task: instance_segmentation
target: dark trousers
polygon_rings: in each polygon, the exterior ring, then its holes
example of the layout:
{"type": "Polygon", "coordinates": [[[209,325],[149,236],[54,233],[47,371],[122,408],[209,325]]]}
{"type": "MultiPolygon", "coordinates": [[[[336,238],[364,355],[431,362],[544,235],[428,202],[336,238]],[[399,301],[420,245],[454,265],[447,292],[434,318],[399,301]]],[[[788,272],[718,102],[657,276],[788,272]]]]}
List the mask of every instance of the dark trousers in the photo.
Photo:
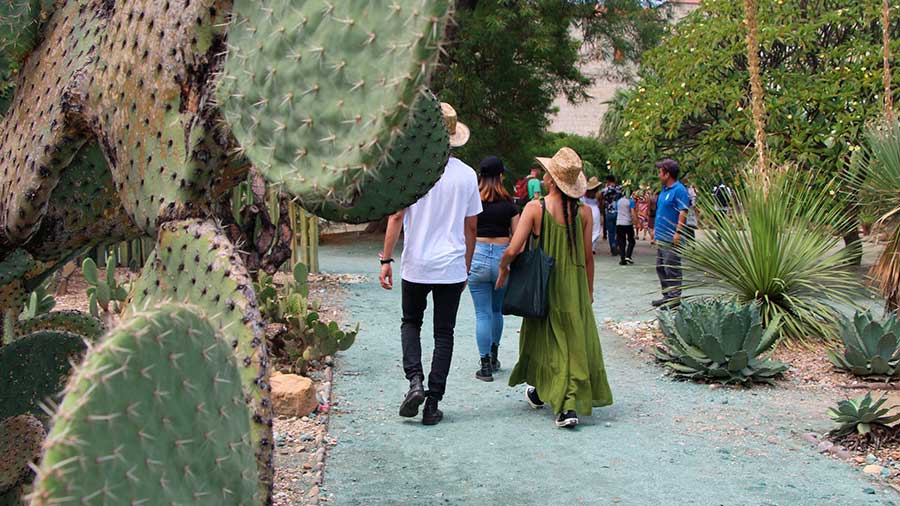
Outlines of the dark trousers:
{"type": "Polygon", "coordinates": [[[681,262],[681,257],[671,243],[659,242],[657,252],[656,269],[661,286],[663,298],[668,299],[677,298],[681,296],[682,275],[681,262]]]}
{"type": "Polygon", "coordinates": [[[465,283],[449,284],[422,284],[402,280],[402,313],[401,337],[403,356],[403,366],[407,380],[418,376],[424,378],[421,347],[421,330],[429,293],[432,294],[434,305],[434,349],[430,373],[428,377],[428,396],[441,400],[444,394],[453,351],[454,331],[460,299],[465,283]]]}
{"type": "Polygon", "coordinates": [[[605,215],[605,229],[610,247],[611,254],[616,254],[618,244],[617,240],[616,229],[617,213],[611,213],[607,212],[605,215]]]}
{"type": "Polygon", "coordinates": [[[619,244],[619,251],[621,260],[625,261],[625,258],[631,258],[636,244],[634,225],[616,225],[616,237],[619,244]]]}

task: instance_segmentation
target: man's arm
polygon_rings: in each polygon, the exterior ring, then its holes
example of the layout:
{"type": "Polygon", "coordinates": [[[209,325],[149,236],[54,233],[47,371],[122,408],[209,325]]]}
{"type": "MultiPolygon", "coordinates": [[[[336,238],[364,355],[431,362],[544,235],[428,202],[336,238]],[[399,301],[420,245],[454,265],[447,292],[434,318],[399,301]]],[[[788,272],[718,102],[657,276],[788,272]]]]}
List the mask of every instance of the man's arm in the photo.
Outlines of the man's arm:
{"type": "MultiPolygon", "coordinates": [[[[387,229],[385,234],[383,250],[381,256],[382,260],[392,259],[393,251],[398,240],[403,226],[403,219],[405,215],[405,210],[402,210],[388,217],[387,229]]],[[[380,282],[382,287],[389,290],[393,287],[392,265],[389,263],[381,265],[380,282]]]]}
{"type": "Polygon", "coordinates": [[[465,218],[465,235],[466,253],[465,257],[467,274],[471,269],[471,265],[476,243],[478,217],[477,216],[470,216],[465,218]]]}

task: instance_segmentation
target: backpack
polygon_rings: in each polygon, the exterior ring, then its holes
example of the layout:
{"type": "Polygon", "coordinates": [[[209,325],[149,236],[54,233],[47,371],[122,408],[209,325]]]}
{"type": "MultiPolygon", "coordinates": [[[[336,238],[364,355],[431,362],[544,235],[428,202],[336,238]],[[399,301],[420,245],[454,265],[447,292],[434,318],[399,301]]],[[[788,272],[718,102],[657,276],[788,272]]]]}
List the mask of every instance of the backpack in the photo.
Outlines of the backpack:
{"type": "Polygon", "coordinates": [[[528,197],[527,183],[531,176],[526,176],[517,181],[514,186],[514,197],[518,199],[527,199],[528,197]]]}

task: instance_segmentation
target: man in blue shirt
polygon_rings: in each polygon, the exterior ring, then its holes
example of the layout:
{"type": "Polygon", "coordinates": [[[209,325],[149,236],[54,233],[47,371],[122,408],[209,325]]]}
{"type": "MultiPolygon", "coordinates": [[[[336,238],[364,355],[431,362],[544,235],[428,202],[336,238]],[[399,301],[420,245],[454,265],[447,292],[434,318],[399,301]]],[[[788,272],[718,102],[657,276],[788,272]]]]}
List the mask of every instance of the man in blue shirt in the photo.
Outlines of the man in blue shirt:
{"type": "Polygon", "coordinates": [[[655,225],[655,238],[658,243],[656,267],[662,290],[663,298],[653,301],[653,306],[666,309],[679,305],[682,281],[681,258],[678,249],[690,204],[690,197],[688,191],[678,179],[679,173],[679,166],[673,159],[665,159],[655,164],[663,189],[658,197],[655,225]]]}

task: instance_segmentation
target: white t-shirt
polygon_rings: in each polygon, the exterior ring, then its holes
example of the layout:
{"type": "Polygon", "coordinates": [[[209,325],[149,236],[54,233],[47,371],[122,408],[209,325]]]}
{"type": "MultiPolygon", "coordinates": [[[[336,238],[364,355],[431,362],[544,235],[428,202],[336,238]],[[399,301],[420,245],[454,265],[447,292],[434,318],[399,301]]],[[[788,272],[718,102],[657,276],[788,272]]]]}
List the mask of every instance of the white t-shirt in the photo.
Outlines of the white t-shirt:
{"type": "Polygon", "coordinates": [[[635,209],[635,202],[630,198],[623,196],[616,202],[617,212],[616,226],[625,226],[633,224],[632,209],[635,209]]]}
{"type": "Polygon", "coordinates": [[[465,261],[465,218],[475,216],[483,212],[476,173],[473,169],[458,159],[450,157],[442,176],[432,189],[422,198],[406,210],[404,221],[404,243],[401,261],[401,276],[404,281],[426,284],[452,284],[464,282],[468,276],[465,261]]]}
{"type": "Polygon", "coordinates": [[[591,199],[586,197],[582,197],[582,202],[590,208],[592,215],[593,222],[592,223],[592,245],[599,238],[602,232],[601,225],[599,203],[597,199],[591,199]]]}

